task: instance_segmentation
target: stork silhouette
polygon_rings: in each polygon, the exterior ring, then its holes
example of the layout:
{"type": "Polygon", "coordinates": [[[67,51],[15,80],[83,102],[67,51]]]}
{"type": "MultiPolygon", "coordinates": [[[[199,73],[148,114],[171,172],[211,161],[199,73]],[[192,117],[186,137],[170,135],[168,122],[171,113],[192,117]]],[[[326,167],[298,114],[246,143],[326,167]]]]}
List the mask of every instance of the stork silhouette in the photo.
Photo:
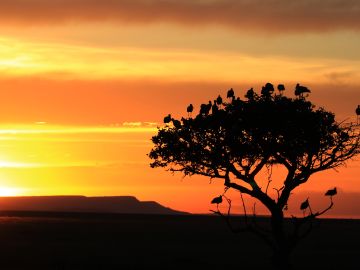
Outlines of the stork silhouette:
{"type": "Polygon", "coordinates": [[[306,88],[308,87],[302,86],[298,83],[297,84],[295,88],[295,95],[299,97],[300,98],[304,98],[304,93],[311,93],[310,89],[306,88]]]}
{"type": "Polygon", "coordinates": [[[255,92],[254,92],[253,88],[250,88],[245,95],[245,97],[249,99],[249,100],[253,100],[255,96],[255,92]]]}
{"type": "Polygon", "coordinates": [[[331,197],[337,194],[337,189],[335,186],[335,188],[328,190],[325,194],[325,196],[330,196],[331,197]]]}
{"type": "Polygon", "coordinates": [[[221,96],[219,95],[215,101],[213,102],[216,103],[220,108],[222,104],[222,100],[223,101],[221,96]]]}
{"type": "Polygon", "coordinates": [[[284,91],[285,91],[285,86],[283,84],[279,84],[277,87],[278,90],[280,94],[280,96],[282,96],[284,91]]]}
{"type": "Polygon", "coordinates": [[[171,114],[167,114],[169,115],[165,116],[163,122],[166,124],[171,122],[172,118],[171,119],[171,114]]]}
{"type": "Polygon", "coordinates": [[[176,129],[180,129],[181,127],[181,122],[179,120],[173,119],[172,120],[173,124],[176,129]]]}
{"type": "Polygon", "coordinates": [[[358,105],[358,108],[357,106],[355,113],[356,111],[357,119],[357,124],[359,124],[360,116],[360,105],[358,105]]]}
{"type": "Polygon", "coordinates": [[[212,107],[212,103],[210,100],[208,104],[201,104],[200,109],[200,114],[203,115],[208,115],[212,107]]]}
{"type": "Polygon", "coordinates": [[[222,195],[219,196],[212,199],[211,204],[218,204],[222,203],[223,199],[222,200],[222,195]]]}
{"type": "Polygon", "coordinates": [[[227,98],[232,98],[233,100],[235,96],[234,93],[235,95],[233,88],[230,88],[227,93],[227,98]]]}
{"type": "Polygon", "coordinates": [[[300,210],[302,210],[304,215],[305,215],[305,212],[308,207],[309,209],[311,214],[312,214],[312,210],[310,206],[309,199],[308,197],[304,202],[302,202],[300,206],[300,210]]]}
{"type": "Polygon", "coordinates": [[[214,100],[214,102],[212,106],[212,113],[215,114],[217,113],[219,109],[217,104],[218,104],[217,100],[214,100]]]}
{"type": "Polygon", "coordinates": [[[191,115],[193,111],[194,108],[192,104],[190,104],[187,108],[188,117],[191,117],[191,115]]]}
{"type": "Polygon", "coordinates": [[[262,87],[262,89],[261,94],[266,97],[270,97],[274,91],[274,86],[270,83],[266,83],[266,85],[262,87]]]}

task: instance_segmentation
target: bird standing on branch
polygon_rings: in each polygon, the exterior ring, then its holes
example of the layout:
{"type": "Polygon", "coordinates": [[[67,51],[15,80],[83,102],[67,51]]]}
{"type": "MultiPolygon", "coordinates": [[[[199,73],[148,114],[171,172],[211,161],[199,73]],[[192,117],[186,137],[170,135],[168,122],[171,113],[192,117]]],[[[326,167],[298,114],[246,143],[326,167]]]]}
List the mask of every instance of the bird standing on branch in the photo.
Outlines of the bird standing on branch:
{"type": "Polygon", "coordinates": [[[219,196],[212,199],[211,204],[217,204],[217,205],[221,203],[222,203],[223,199],[222,200],[222,195],[219,196]]]}
{"type": "Polygon", "coordinates": [[[360,105],[358,105],[358,108],[357,106],[355,113],[356,111],[357,119],[357,124],[359,124],[360,112],[360,105]]]}
{"type": "Polygon", "coordinates": [[[232,98],[233,99],[235,97],[234,92],[235,91],[231,88],[230,88],[227,93],[227,98],[232,98]]]}
{"type": "Polygon", "coordinates": [[[171,116],[171,114],[169,114],[163,118],[165,119],[163,120],[165,124],[168,123],[170,123],[172,119],[171,116]]]}
{"type": "Polygon", "coordinates": [[[274,91],[274,88],[272,84],[270,83],[265,83],[267,84],[263,87],[262,88],[261,94],[266,97],[270,97],[274,91]]]}
{"type": "Polygon", "coordinates": [[[298,83],[297,84],[295,88],[295,95],[301,98],[304,98],[304,93],[311,93],[310,89],[306,88],[308,87],[302,86],[298,83]]]}
{"type": "Polygon", "coordinates": [[[254,92],[253,88],[250,88],[245,95],[246,98],[250,100],[253,100],[255,96],[255,92],[254,92]]]}
{"type": "Polygon", "coordinates": [[[310,206],[309,199],[308,197],[304,202],[302,202],[300,206],[300,210],[302,210],[305,216],[305,212],[308,207],[309,209],[311,214],[312,214],[312,210],[310,206]]]}
{"type": "Polygon", "coordinates": [[[333,189],[328,190],[325,194],[325,196],[330,196],[331,197],[337,194],[337,188],[336,187],[333,189]]]}
{"type": "Polygon", "coordinates": [[[192,104],[190,104],[187,108],[188,117],[191,117],[191,113],[192,113],[194,108],[192,104]]]}
{"type": "Polygon", "coordinates": [[[277,87],[277,88],[279,91],[281,97],[283,95],[283,91],[285,91],[285,86],[283,84],[279,84],[277,87]]]}

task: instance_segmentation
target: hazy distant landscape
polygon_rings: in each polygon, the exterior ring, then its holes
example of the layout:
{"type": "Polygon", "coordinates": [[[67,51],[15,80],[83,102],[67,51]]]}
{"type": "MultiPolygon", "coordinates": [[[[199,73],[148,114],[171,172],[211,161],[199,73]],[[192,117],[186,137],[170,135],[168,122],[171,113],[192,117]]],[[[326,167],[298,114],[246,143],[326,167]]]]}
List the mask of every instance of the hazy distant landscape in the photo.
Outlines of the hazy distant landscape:
{"type": "Polygon", "coordinates": [[[97,197],[75,196],[20,196],[18,197],[0,197],[0,211],[11,211],[54,212],[95,213],[101,213],[146,214],[185,214],[185,212],[178,211],[165,207],[154,201],[140,201],[136,198],[132,196],[117,196],[97,197]]]}
{"type": "MultiPolygon", "coordinates": [[[[210,269],[263,269],[269,264],[270,251],[256,236],[245,233],[235,235],[229,231],[223,220],[215,216],[183,215],[95,214],[87,213],[83,214],[11,212],[2,213],[0,220],[0,255],[1,269],[131,269],[135,267],[146,269],[153,267],[167,269],[198,269],[202,267],[210,269]]],[[[359,244],[360,238],[360,220],[329,220],[319,220],[312,234],[302,242],[293,257],[297,269],[358,269],[359,244]]],[[[262,217],[259,224],[265,224],[269,221],[262,217]]],[[[233,222],[242,222],[241,217],[233,222]]]]}

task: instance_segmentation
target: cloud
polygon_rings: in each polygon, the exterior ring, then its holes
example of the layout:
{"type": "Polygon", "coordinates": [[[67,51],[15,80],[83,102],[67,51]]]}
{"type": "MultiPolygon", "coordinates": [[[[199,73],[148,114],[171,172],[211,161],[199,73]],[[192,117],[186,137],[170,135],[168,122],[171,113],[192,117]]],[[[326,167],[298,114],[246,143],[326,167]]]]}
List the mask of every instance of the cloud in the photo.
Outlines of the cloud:
{"type": "Polygon", "coordinates": [[[105,21],[136,24],[161,23],[172,23],[190,26],[197,25],[221,25],[237,29],[284,32],[300,32],[307,31],[311,32],[341,30],[345,29],[354,30],[360,30],[360,2],[356,0],[305,0],[299,1],[277,0],[184,0],[180,1],[170,0],[86,0],[1,0],[0,5],[1,15],[0,19],[3,23],[40,24],[61,24],[65,22],[101,22],[105,21]]]}

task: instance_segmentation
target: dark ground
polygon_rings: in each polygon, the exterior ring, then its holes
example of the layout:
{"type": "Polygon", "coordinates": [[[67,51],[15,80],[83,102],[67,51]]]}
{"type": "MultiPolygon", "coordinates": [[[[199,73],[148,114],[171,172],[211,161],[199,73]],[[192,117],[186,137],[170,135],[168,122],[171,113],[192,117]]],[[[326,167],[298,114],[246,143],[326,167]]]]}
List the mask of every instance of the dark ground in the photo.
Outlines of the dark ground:
{"type": "MultiPolygon", "coordinates": [[[[105,269],[251,269],[269,269],[271,251],[255,236],[245,233],[235,235],[229,231],[224,221],[217,217],[205,216],[118,215],[102,214],[78,214],[2,213],[0,219],[0,269],[105,269]]],[[[309,237],[305,238],[293,256],[293,261],[296,265],[295,269],[360,269],[360,220],[320,220],[309,237]]],[[[267,222],[264,218],[261,222],[267,222]]]]}

